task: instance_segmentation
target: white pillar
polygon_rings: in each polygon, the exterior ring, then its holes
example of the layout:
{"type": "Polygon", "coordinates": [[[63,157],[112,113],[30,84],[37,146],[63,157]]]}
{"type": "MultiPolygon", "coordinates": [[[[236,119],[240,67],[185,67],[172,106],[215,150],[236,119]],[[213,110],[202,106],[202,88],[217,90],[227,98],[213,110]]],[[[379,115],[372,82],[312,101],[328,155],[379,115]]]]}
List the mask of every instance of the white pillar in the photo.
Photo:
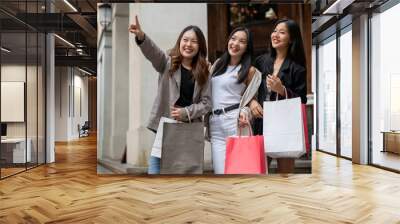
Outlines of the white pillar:
{"type": "MultiPolygon", "coordinates": [[[[54,142],[55,130],[55,48],[54,35],[50,33],[46,35],[46,69],[45,77],[46,81],[46,128],[46,163],[51,163],[55,162],[55,146],[54,142]]],[[[50,12],[54,12],[54,6],[47,1],[46,5],[50,12]]]]}
{"type": "Polygon", "coordinates": [[[70,76],[71,76],[69,67],[63,67],[56,67],[55,70],[55,141],[67,141],[71,139],[69,139],[70,113],[70,99],[71,101],[70,94],[70,76]]]}
{"type": "Polygon", "coordinates": [[[316,114],[317,110],[317,106],[315,102],[317,101],[317,100],[313,98],[318,96],[315,93],[317,92],[316,79],[317,72],[316,67],[317,63],[316,58],[317,50],[315,45],[312,45],[312,83],[313,104],[313,130],[315,130],[311,133],[308,133],[312,135],[311,144],[311,148],[312,150],[316,150],[316,136],[317,118],[316,120],[317,115],[316,114]]]}
{"type": "Polygon", "coordinates": [[[46,57],[47,64],[46,73],[46,130],[46,163],[50,163],[55,162],[55,147],[54,143],[55,129],[55,54],[54,34],[46,34],[46,50],[47,48],[46,57]]]}
{"type": "Polygon", "coordinates": [[[124,152],[126,145],[126,134],[129,124],[129,72],[128,74],[129,66],[129,61],[128,59],[129,53],[127,49],[129,45],[129,37],[127,32],[129,21],[129,7],[125,4],[113,4],[112,38],[112,71],[111,75],[112,83],[112,101],[111,112],[112,116],[111,129],[111,149],[112,151],[110,155],[111,159],[120,160],[124,152]]]}
{"type": "Polygon", "coordinates": [[[360,164],[368,164],[368,38],[367,40],[368,32],[368,15],[362,15],[362,16],[355,18],[352,25],[352,53],[353,51],[352,59],[353,63],[352,90],[353,99],[352,102],[352,155],[352,162],[360,164]]]}
{"type": "MultiPolygon", "coordinates": [[[[100,37],[98,48],[98,69],[97,86],[97,109],[98,113],[97,120],[98,125],[97,138],[97,151],[98,159],[102,158],[111,157],[110,139],[111,133],[110,129],[111,127],[111,87],[112,83],[111,76],[111,64],[112,60],[111,55],[111,32],[107,30],[108,31],[104,31],[100,37]]],[[[99,28],[103,28],[100,25],[99,28]]]]}
{"type": "MultiPolygon", "coordinates": [[[[158,75],[149,62],[144,57],[134,42],[134,35],[130,34],[129,39],[129,130],[127,133],[127,144],[128,148],[127,155],[127,161],[131,166],[136,167],[140,170],[147,167],[147,162],[150,150],[154,140],[154,134],[146,128],[152,105],[156,96],[157,90],[158,75]]],[[[207,39],[207,4],[203,3],[195,4],[164,4],[148,3],[144,4],[138,3],[134,4],[130,4],[129,9],[130,14],[129,21],[134,21],[135,15],[138,15],[140,23],[143,29],[161,49],[167,50],[173,47],[181,31],[188,25],[198,25],[207,39]]]]}

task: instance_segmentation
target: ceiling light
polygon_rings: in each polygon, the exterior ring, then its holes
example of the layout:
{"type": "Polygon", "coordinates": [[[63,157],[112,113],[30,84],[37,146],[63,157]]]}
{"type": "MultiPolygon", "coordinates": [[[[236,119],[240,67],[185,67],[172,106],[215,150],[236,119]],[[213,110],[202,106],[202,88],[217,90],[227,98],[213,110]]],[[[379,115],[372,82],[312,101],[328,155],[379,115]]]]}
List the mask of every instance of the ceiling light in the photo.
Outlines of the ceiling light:
{"type": "Polygon", "coordinates": [[[78,71],[79,70],[84,73],[90,76],[92,76],[92,74],[87,71],[82,69],[78,67],[78,71]]]}
{"type": "Polygon", "coordinates": [[[1,51],[3,51],[7,53],[10,53],[12,51],[4,47],[1,47],[1,49],[0,47],[1,51]]]}
{"type": "Polygon", "coordinates": [[[344,9],[346,8],[354,2],[356,0],[337,0],[325,10],[324,11],[322,14],[326,15],[327,14],[342,14],[344,9]]]}
{"type": "Polygon", "coordinates": [[[111,10],[111,5],[106,3],[103,3],[103,4],[99,6],[99,23],[106,28],[111,22],[111,14],[112,8],[111,10]]]}
{"type": "Polygon", "coordinates": [[[277,16],[273,9],[274,8],[270,8],[265,14],[265,18],[272,20],[277,19],[277,16]]]}
{"type": "Polygon", "coordinates": [[[64,0],[64,1],[73,11],[78,12],[78,11],[68,0],[64,0]]]}
{"type": "Polygon", "coordinates": [[[65,43],[73,48],[75,48],[75,45],[74,45],[70,42],[60,36],[56,34],[53,35],[65,43]]]}

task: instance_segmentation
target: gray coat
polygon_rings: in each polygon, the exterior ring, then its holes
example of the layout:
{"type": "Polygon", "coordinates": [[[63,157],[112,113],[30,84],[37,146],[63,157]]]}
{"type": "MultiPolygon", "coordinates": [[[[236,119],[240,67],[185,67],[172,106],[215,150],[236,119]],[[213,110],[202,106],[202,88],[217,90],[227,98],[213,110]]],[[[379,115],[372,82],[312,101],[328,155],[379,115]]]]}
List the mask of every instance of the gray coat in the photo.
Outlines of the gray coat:
{"type": "MultiPolygon", "coordinates": [[[[149,122],[147,127],[152,130],[157,130],[159,123],[161,117],[171,117],[170,112],[170,107],[175,105],[180,96],[181,74],[181,67],[171,76],[169,73],[171,62],[171,58],[163,51],[146,35],[144,41],[138,45],[144,55],[152,64],[154,68],[159,74],[157,96],[154,102],[150,115],[149,122]]],[[[186,107],[192,120],[201,120],[203,116],[211,110],[211,91],[209,79],[202,88],[200,87],[196,81],[195,83],[193,97],[193,104],[187,107],[186,107]]],[[[181,120],[188,121],[188,117],[185,110],[181,110],[181,120]]]]}

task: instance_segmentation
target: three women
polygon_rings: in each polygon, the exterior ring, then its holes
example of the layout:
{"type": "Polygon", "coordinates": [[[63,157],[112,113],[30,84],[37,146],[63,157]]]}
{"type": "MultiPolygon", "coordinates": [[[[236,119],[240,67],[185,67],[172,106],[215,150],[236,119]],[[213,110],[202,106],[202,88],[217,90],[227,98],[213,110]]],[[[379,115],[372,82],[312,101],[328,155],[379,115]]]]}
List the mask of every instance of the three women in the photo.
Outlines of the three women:
{"type": "MultiPolygon", "coordinates": [[[[188,121],[188,116],[199,119],[211,111],[206,118],[208,123],[211,140],[214,172],[218,174],[224,173],[225,155],[225,143],[226,137],[237,134],[237,129],[251,124],[252,116],[256,118],[253,128],[256,134],[262,134],[262,109],[261,105],[263,101],[277,98],[281,99],[301,96],[302,103],[306,103],[306,81],[305,58],[300,29],[293,20],[278,20],[271,36],[271,52],[257,58],[253,68],[251,58],[253,50],[251,33],[245,28],[239,27],[230,34],[225,52],[214,64],[210,73],[206,59],[207,51],[204,35],[197,26],[188,26],[181,32],[173,49],[167,54],[160,50],[142,30],[136,16],[136,24],[130,25],[129,32],[136,34],[136,42],[146,58],[151,61],[152,65],[160,75],[158,94],[153,107],[148,128],[156,132],[161,116],[171,117],[180,121],[188,121]]],[[[150,156],[149,167],[149,174],[159,173],[160,158],[150,156]]],[[[282,172],[293,170],[294,160],[279,159],[278,164],[282,172]],[[282,168],[284,161],[289,168],[285,170],[282,168]]]]}

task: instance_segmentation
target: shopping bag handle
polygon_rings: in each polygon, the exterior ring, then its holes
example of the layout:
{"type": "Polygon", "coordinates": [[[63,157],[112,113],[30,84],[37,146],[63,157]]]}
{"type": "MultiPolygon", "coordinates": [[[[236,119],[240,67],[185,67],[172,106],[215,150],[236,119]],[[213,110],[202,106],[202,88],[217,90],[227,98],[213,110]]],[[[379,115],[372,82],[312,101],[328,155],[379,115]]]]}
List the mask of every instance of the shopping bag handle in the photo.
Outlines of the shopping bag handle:
{"type": "MultiPolygon", "coordinates": [[[[249,130],[250,136],[253,136],[253,131],[252,131],[250,123],[248,121],[247,126],[249,130]]],[[[239,130],[239,137],[243,136],[242,135],[242,129],[244,129],[240,127],[238,128],[239,130]]]]}
{"type": "MultiPolygon", "coordinates": [[[[285,93],[286,99],[288,99],[288,96],[287,91],[285,86],[283,86],[285,93]]],[[[276,93],[276,101],[278,101],[278,95],[280,94],[276,93]]]]}
{"type": "Polygon", "coordinates": [[[184,108],[186,112],[188,117],[189,123],[191,123],[191,119],[190,114],[187,108],[188,107],[184,107],[184,108]]]}

